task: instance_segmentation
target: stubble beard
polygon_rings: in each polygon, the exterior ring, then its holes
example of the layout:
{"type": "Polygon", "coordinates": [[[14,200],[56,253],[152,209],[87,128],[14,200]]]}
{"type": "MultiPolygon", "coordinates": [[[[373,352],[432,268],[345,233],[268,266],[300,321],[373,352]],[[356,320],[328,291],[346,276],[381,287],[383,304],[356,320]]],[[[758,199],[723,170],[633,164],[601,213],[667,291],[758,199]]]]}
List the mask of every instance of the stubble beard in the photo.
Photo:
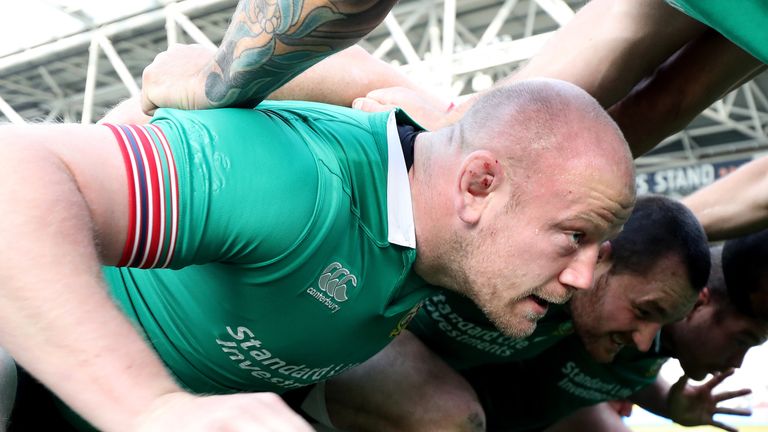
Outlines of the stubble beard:
{"type": "Polygon", "coordinates": [[[504,291],[516,288],[510,287],[503,288],[472,278],[471,271],[466,263],[470,263],[470,255],[468,251],[472,248],[482,248],[480,244],[469,244],[455,235],[451,237],[452,265],[448,273],[453,280],[456,291],[470,298],[500,332],[515,339],[520,339],[530,336],[536,328],[536,322],[542,317],[530,310],[522,312],[509,305],[516,305],[537,290],[534,289],[515,297],[508,302],[499,303],[504,297],[504,291]]]}
{"type": "Polygon", "coordinates": [[[542,317],[537,314],[527,311],[521,316],[517,316],[513,313],[508,313],[502,312],[498,314],[491,310],[484,310],[484,312],[499,330],[506,336],[516,339],[522,339],[530,336],[536,330],[538,320],[542,317]]]}
{"type": "Polygon", "coordinates": [[[476,302],[496,328],[507,336],[517,339],[525,338],[531,335],[536,329],[538,320],[542,318],[542,316],[528,309],[522,310],[520,302],[531,294],[526,293],[501,304],[495,301],[504,297],[499,294],[499,287],[493,288],[487,287],[491,295],[484,295],[485,291],[480,290],[475,294],[476,302]]]}
{"type": "Polygon", "coordinates": [[[617,352],[609,353],[607,347],[607,343],[610,336],[601,334],[593,330],[589,327],[589,323],[599,321],[593,312],[601,309],[601,302],[587,301],[583,301],[594,297],[583,298],[579,296],[593,296],[597,298],[601,298],[604,291],[604,285],[600,284],[595,284],[593,291],[573,296],[570,302],[571,313],[575,331],[589,355],[596,361],[602,363],[607,363],[613,360],[617,352]]]}

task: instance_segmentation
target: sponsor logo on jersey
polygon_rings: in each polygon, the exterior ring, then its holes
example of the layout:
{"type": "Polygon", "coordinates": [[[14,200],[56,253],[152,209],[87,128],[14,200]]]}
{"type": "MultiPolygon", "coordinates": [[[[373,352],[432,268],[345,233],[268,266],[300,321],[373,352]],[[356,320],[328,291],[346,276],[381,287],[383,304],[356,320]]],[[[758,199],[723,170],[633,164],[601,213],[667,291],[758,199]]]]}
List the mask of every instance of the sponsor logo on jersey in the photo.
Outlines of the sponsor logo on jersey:
{"type": "MultiPolygon", "coordinates": [[[[215,341],[221,349],[238,368],[272,386],[276,386],[285,389],[295,389],[316,382],[325,380],[357,365],[359,363],[339,363],[310,366],[306,364],[293,362],[287,358],[283,358],[258,336],[258,333],[245,326],[226,326],[226,334],[219,337],[215,341]]],[[[245,378],[250,382],[251,378],[245,378]]]]}
{"type": "Polygon", "coordinates": [[[390,337],[395,337],[399,335],[407,326],[415,316],[419,310],[423,303],[423,301],[417,304],[406,313],[397,324],[395,328],[390,332],[390,337]]]}
{"type": "Polygon", "coordinates": [[[311,296],[319,302],[324,305],[334,313],[342,307],[339,303],[346,302],[349,298],[348,291],[357,287],[357,277],[354,275],[339,262],[333,262],[326,267],[322,272],[318,280],[317,288],[311,286],[305,291],[311,296]]]}
{"type": "Polygon", "coordinates": [[[666,358],[660,358],[652,365],[649,368],[645,373],[646,377],[654,377],[658,375],[662,366],[665,364],[668,359],[666,358]]]}
{"type": "Polygon", "coordinates": [[[553,333],[553,335],[558,336],[564,336],[572,334],[574,331],[573,322],[571,321],[568,321],[561,323],[553,333]]]}

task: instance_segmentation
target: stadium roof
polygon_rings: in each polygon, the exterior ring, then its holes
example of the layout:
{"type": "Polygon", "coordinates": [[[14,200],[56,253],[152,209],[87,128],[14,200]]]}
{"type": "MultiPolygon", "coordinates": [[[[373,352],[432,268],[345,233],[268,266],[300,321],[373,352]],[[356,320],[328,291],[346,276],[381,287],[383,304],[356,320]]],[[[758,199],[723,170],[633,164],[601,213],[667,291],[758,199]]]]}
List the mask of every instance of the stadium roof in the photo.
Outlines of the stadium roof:
{"type": "Polygon", "coordinates": [[[0,15],[0,26],[3,30],[4,37],[0,38],[0,57],[47,43],[69,36],[87,31],[102,25],[151,11],[162,7],[171,1],[150,0],[112,1],[96,0],[27,0],[8,2],[0,15]]]}
{"type": "MultiPolygon", "coordinates": [[[[0,121],[91,121],[99,117],[118,101],[138,91],[142,69],[171,42],[217,44],[223,36],[237,1],[233,0],[18,0],[5,7],[0,21],[0,121]]],[[[439,87],[452,96],[476,90],[510,74],[523,61],[531,57],[557,28],[568,21],[586,1],[579,0],[401,0],[383,23],[362,41],[361,45],[376,56],[400,65],[417,81],[439,87]]],[[[764,73],[710,108],[681,133],[669,138],[653,154],[638,161],[640,169],[730,157],[768,150],[765,128],[768,117],[768,78],[764,73]]]]}

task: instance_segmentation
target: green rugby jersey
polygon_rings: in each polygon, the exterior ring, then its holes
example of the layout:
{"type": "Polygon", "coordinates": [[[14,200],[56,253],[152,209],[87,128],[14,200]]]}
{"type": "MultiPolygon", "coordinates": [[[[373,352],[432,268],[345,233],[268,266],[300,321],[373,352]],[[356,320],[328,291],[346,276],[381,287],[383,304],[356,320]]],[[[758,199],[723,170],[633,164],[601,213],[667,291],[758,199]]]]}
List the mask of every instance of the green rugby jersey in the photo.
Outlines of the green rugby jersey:
{"type": "Polygon", "coordinates": [[[432,350],[451,366],[457,369],[465,369],[482,365],[512,361],[532,357],[573,332],[573,324],[563,307],[553,305],[544,318],[539,321],[533,334],[526,339],[518,339],[507,336],[500,332],[478,307],[468,298],[454,292],[443,291],[427,299],[408,329],[416,335],[432,350]]]}
{"type": "Polygon", "coordinates": [[[292,102],[265,102],[254,110],[232,109],[197,111],[159,110],[149,126],[110,126],[121,145],[128,174],[132,217],[122,265],[103,269],[113,295],[126,314],[137,324],[180,383],[195,392],[284,391],[326,379],[370,358],[397,335],[432,289],[410,270],[415,258],[415,238],[407,173],[394,121],[411,122],[402,112],[370,114],[329,105],[292,102]]]}
{"type": "Polygon", "coordinates": [[[764,1],[752,0],[735,2],[696,0],[666,0],[669,4],[695,19],[711,27],[740,47],[764,63],[768,63],[768,46],[766,32],[768,25],[768,8],[764,1]]]}
{"type": "Polygon", "coordinates": [[[489,431],[505,431],[526,432],[542,430],[580,408],[611,400],[626,399],[638,391],[654,382],[661,367],[669,358],[659,353],[657,348],[644,353],[628,348],[623,349],[611,364],[600,364],[591,359],[577,335],[572,335],[534,358],[508,364],[470,370],[464,374],[478,394],[486,414],[489,431]]]}

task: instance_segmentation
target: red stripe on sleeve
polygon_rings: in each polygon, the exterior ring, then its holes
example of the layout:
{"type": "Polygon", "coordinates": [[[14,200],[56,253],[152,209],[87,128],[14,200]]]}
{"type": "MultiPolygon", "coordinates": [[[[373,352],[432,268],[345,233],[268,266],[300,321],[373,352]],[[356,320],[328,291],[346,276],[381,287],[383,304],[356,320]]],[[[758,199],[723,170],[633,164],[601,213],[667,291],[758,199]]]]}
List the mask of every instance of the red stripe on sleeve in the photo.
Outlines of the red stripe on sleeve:
{"type": "Polygon", "coordinates": [[[122,255],[117,265],[122,266],[128,265],[131,257],[133,246],[133,240],[136,234],[136,195],[134,178],[135,174],[132,168],[131,159],[129,152],[128,146],[117,127],[111,124],[103,124],[110,129],[115,137],[123,158],[127,181],[129,216],[125,243],[122,255]]]}
{"type": "Polygon", "coordinates": [[[161,201],[160,184],[162,170],[158,165],[159,163],[155,146],[150,141],[146,133],[138,126],[133,125],[129,127],[137,141],[141,144],[143,151],[144,164],[146,168],[148,184],[150,189],[149,200],[151,215],[151,220],[147,221],[148,234],[145,251],[141,251],[143,257],[137,267],[144,268],[148,268],[153,266],[157,259],[162,240],[160,237],[160,230],[164,221],[162,217],[165,203],[161,201]]]}

